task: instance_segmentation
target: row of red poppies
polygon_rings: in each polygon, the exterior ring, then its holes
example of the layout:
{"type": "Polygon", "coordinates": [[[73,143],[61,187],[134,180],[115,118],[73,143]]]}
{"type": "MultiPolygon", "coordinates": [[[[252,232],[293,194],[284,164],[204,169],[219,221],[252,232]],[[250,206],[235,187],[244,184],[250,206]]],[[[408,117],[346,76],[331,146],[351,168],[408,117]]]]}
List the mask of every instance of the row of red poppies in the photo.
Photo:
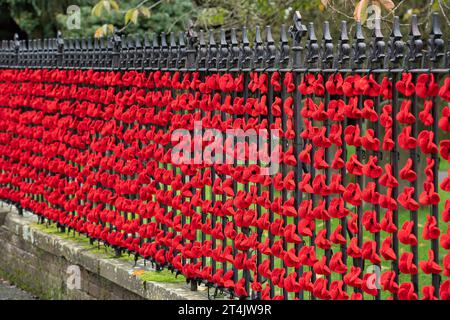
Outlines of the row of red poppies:
{"type": "MultiPolygon", "coordinates": [[[[30,70],[3,70],[0,81],[21,81],[70,83],[79,84],[87,84],[101,86],[127,86],[145,87],[150,89],[159,88],[169,88],[187,90],[199,90],[203,92],[211,92],[217,90],[221,90],[225,92],[240,91],[244,89],[244,73],[202,74],[195,72],[177,72],[161,71],[149,72],[127,71],[106,72],[90,70],[86,71],[78,70],[48,70],[44,69],[30,70]]],[[[290,94],[297,89],[304,95],[313,94],[321,96],[327,92],[331,95],[341,95],[352,96],[361,94],[374,97],[382,95],[384,99],[390,99],[392,95],[392,82],[385,76],[379,84],[373,74],[362,75],[358,74],[351,74],[344,77],[340,72],[329,75],[325,82],[323,74],[302,73],[300,85],[296,88],[294,81],[294,74],[290,72],[279,73],[279,72],[266,73],[250,72],[249,76],[248,87],[252,92],[259,90],[262,94],[267,93],[269,81],[276,93],[284,89],[290,94]]],[[[410,96],[415,93],[420,97],[425,98],[438,95],[450,102],[450,79],[446,79],[444,85],[440,88],[433,73],[420,74],[415,80],[413,73],[403,72],[400,80],[395,83],[395,87],[398,91],[406,96],[410,96]]]]}

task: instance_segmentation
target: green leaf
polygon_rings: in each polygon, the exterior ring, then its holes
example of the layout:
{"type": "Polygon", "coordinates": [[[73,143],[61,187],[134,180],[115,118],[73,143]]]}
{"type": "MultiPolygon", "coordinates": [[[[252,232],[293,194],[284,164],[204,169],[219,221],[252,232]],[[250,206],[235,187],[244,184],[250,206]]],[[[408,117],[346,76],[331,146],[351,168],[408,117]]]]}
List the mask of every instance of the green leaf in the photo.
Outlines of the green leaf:
{"type": "Polygon", "coordinates": [[[139,7],[139,12],[144,16],[147,18],[149,18],[151,14],[151,12],[149,8],[145,7],[141,7],[140,9],[139,7]]]}
{"type": "Polygon", "coordinates": [[[109,0],[103,0],[103,6],[105,10],[109,13],[111,12],[111,5],[109,0]]]}
{"type": "Polygon", "coordinates": [[[135,24],[137,24],[137,23],[139,12],[136,8],[131,8],[133,9],[128,10],[125,15],[125,24],[127,24],[131,22],[135,24]]]}
{"type": "Polygon", "coordinates": [[[100,1],[93,7],[91,13],[93,16],[100,17],[103,11],[103,9],[104,1],[100,1]]]}
{"type": "Polygon", "coordinates": [[[119,10],[119,6],[115,0],[109,0],[109,2],[111,6],[112,9],[117,11],[119,10]]]}

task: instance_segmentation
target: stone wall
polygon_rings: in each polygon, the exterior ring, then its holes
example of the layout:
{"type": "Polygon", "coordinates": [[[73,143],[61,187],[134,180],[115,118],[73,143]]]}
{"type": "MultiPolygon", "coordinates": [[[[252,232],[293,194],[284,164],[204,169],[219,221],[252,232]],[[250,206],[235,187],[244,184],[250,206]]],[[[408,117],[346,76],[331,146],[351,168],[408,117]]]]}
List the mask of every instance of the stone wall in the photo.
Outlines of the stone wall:
{"type": "Polygon", "coordinates": [[[132,262],[103,257],[96,253],[91,252],[79,244],[69,240],[63,239],[57,235],[45,233],[34,226],[35,217],[30,215],[20,216],[8,206],[3,205],[0,209],[0,277],[8,279],[24,289],[42,299],[161,299],[165,300],[196,299],[207,299],[206,292],[190,292],[188,285],[183,283],[172,283],[144,282],[132,273],[135,269],[132,262]],[[80,282],[75,281],[74,276],[79,275],[80,282]]]}

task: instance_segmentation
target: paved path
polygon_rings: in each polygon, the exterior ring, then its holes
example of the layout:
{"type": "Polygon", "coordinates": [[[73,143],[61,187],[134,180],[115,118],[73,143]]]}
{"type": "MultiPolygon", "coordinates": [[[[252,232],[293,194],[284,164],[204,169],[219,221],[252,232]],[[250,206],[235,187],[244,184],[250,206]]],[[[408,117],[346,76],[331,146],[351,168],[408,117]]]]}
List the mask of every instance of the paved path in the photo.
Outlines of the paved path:
{"type": "Polygon", "coordinates": [[[35,298],[30,294],[13,285],[12,285],[8,282],[0,278],[0,300],[34,300],[35,298]]]}

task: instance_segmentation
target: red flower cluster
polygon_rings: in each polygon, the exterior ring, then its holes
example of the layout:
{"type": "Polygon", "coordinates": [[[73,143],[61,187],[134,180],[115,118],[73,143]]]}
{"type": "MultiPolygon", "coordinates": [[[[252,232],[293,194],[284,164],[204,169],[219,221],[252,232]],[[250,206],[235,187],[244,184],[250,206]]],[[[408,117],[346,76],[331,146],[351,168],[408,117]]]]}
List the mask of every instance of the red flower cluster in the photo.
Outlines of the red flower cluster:
{"type": "MultiPolygon", "coordinates": [[[[398,261],[399,273],[410,274],[418,273],[450,275],[450,253],[440,265],[431,250],[427,260],[415,265],[412,252],[395,253],[393,249],[394,234],[403,245],[417,246],[421,240],[438,240],[445,250],[450,250],[450,228],[442,236],[435,216],[428,216],[420,240],[414,232],[414,221],[406,221],[400,229],[394,224],[394,215],[402,208],[413,211],[440,203],[434,172],[438,152],[446,161],[450,161],[450,140],[438,141],[431,128],[436,120],[441,131],[450,132],[450,108],[445,106],[440,119],[433,119],[434,97],[450,102],[450,82],[448,77],[440,87],[432,74],[420,74],[414,82],[411,74],[405,73],[395,85],[386,76],[378,83],[374,75],[304,74],[297,83],[293,73],[203,74],[196,72],[110,72],[71,70],[1,70],[0,78],[0,198],[15,202],[39,215],[85,234],[91,238],[139,255],[162,266],[175,269],[190,279],[207,281],[233,292],[238,296],[250,296],[251,291],[263,299],[283,299],[281,292],[294,293],[304,291],[319,299],[360,299],[378,294],[378,290],[369,284],[375,275],[364,270],[357,264],[349,268],[345,257],[379,266],[383,261],[398,261]],[[273,157],[262,152],[254,142],[239,143],[224,156],[234,159],[242,151],[247,161],[252,153],[259,153],[260,162],[243,165],[238,162],[214,163],[207,153],[195,154],[192,163],[179,164],[173,161],[171,152],[185,142],[172,142],[172,133],[179,128],[193,131],[196,120],[205,128],[225,132],[229,129],[278,130],[285,143],[278,146],[280,164],[287,168],[271,176],[263,174],[264,165],[273,157]],[[391,163],[382,163],[381,153],[393,150],[395,146],[408,150],[417,149],[428,158],[421,194],[413,186],[419,175],[413,169],[414,159],[407,159],[395,176],[391,163]],[[397,114],[389,103],[377,106],[375,98],[390,101],[394,87],[402,96],[397,114]],[[417,116],[413,114],[411,97],[414,93],[423,100],[423,108],[417,116]],[[358,237],[363,233],[371,237],[383,231],[388,234],[378,248],[374,240],[358,237]],[[302,151],[295,155],[292,143],[299,135],[305,143],[302,151]],[[293,167],[300,162],[310,168],[296,177],[293,167]],[[419,120],[427,127],[414,137],[413,126],[419,120]],[[302,132],[295,132],[296,113],[302,117],[302,132]],[[398,138],[392,136],[394,121],[400,125],[398,138]],[[302,192],[302,200],[297,204],[291,192],[302,192]],[[348,147],[357,147],[357,154],[348,155],[348,147]],[[402,181],[410,184],[395,195],[402,181]],[[331,280],[332,273],[342,275],[342,280],[331,280]],[[378,205],[384,216],[379,219],[375,209],[378,205]],[[356,291],[350,295],[344,287],[351,287],[356,291]],[[241,277],[241,269],[251,277],[241,277]],[[271,294],[271,286],[277,288],[275,295],[271,294]]],[[[411,282],[397,283],[395,271],[388,270],[381,275],[381,289],[404,299],[419,299],[411,282]]],[[[448,280],[441,284],[440,294],[441,299],[450,299],[450,285],[448,280]]],[[[423,299],[435,299],[434,287],[425,286],[422,293],[423,299]]],[[[442,214],[443,222],[450,222],[450,202],[446,201],[442,214]]],[[[450,176],[439,183],[442,191],[450,191],[450,176]]],[[[209,147],[205,137],[200,144],[203,152],[209,147]]],[[[224,146],[232,145],[233,141],[225,140],[224,146]]]]}

